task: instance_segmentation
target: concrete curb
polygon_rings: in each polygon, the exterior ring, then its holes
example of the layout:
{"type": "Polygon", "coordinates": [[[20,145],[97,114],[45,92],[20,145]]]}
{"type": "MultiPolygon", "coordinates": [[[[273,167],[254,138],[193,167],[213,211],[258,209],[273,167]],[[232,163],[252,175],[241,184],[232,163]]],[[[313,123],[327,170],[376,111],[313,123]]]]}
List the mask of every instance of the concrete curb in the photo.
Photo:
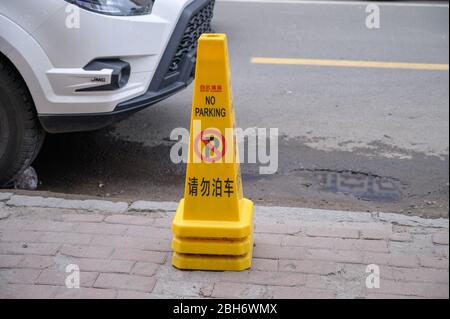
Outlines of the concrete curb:
{"type": "Polygon", "coordinates": [[[38,196],[37,197],[18,195],[13,195],[6,203],[7,206],[24,207],[56,208],[63,209],[85,210],[90,211],[99,211],[113,213],[125,213],[128,209],[128,203],[124,202],[113,202],[101,200],[70,200],[58,198],[46,198],[38,196]]]}
{"type": "Polygon", "coordinates": [[[132,212],[155,212],[159,211],[168,212],[172,212],[176,211],[178,204],[179,203],[171,202],[162,202],[140,201],[136,201],[130,205],[129,211],[132,212]]]}
{"type": "MultiPolygon", "coordinates": [[[[376,212],[371,213],[363,212],[353,212],[304,208],[282,207],[255,206],[255,219],[268,219],[275,220],[279,219],[280,224],[285,224],[287,220],[296,224],[307,221],[350,222],[368,223],[371,222],[381,222],[406,226],[415,226],[442,228],[449,229],[449,220],[444,218],[434,219],[429,219],[413,216],[408,216],[399,214],[376,212]]],[[[31,207],[82,210],[95,212],[112,213],[114,214],[156,212],[173,212],[176,210],[178,203],[172,202],[137,201],[130,204],[126,202],[115,202],[103,200],[74,200],[50,197],[15,195],[11,193],[6,193],[0,192],[0,201],[7,207],[31,207]]]]}
{"type": "Polygon", "coordinates": [[[14,194],[10,193],[4,193],[0,192],[0,202],[5,201],[10,199],[10,197],[14,194]]]}
{"type": "Polygon", "coordinates": [[[403,226],[420,226],[424,227],[449,228],[449,220],[444,218],[430,219],[419,217],[392,213],[374,212],[370,213],[366,212],[354,212],[331,210],[314,209],[308,208],[282,207],[255,206],[256,218],[277,218],[278,216],[283,219],[288,218],[291,222],[312,221],[347,222],[359,222],[363,223],[374,222],[383,222],[395,224],[403,226]]]}

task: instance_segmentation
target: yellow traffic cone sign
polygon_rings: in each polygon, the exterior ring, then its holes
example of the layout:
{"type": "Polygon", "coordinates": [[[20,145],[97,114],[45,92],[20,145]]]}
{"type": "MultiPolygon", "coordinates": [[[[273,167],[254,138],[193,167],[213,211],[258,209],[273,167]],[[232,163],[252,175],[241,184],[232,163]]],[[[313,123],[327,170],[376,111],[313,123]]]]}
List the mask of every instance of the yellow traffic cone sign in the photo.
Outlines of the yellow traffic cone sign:
{"type": "Polygon", "coordinates": [[[203,34],[198,41],[198,47],[191,120],[190,140],[184,198],[180,201],[172,226],[174,237],[172,243],[173,253],[172,264],[181,269],[218,270],[244,270],[251,266],[253,246],[253,202],[243,197],[240,167],[235,130],[235,118],[232,94],[226,34],[203,34]]]}

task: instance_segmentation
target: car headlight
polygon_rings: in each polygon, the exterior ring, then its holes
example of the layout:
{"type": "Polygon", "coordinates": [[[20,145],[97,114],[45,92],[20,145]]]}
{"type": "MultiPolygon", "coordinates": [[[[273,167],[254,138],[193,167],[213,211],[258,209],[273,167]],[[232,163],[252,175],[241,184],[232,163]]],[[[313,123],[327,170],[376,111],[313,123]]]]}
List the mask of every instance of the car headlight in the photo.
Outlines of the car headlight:
{"type": "Polygon", "coordinates": [[[152,8],[155,0],[65,0],[70,3],[78,6],[84,9],[102,14],[118,16],[124,16],[143,15],[151,13],[152,8]]]}

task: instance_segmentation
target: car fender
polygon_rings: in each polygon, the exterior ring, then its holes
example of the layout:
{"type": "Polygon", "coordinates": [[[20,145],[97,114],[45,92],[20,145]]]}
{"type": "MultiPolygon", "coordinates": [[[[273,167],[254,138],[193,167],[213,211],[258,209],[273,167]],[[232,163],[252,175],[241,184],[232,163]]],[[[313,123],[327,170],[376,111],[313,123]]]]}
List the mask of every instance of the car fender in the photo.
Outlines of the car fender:
{"type": "Polygon", "coordinates": [[[18,71],[26,83],[28,88],[35,103],[38,114],[39,112],[39,106],[46,102],[44,91],[48,93],[52,91],[50,84],[46,76],[46,70],[53,68],[50,61],[42,48],[28,32],[12,21],[4,16],[0,16],[0,30],[4,30],[0,35],[0,50],[10,61],[18,71]]]}

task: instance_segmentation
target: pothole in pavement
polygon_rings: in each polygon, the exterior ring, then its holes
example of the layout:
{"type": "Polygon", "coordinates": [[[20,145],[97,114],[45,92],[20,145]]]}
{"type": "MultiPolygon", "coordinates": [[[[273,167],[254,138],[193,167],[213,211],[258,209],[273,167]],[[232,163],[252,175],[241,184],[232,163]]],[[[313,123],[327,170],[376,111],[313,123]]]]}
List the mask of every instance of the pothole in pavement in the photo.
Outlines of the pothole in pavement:
{"type": "Polygon", "coordinates": [[[318,184],[318,190],[338,194],[352,195],[360,200],[391,203],[400,201],[402,197],[402,193],[399,186],[400,182],[394,178],[375,175],[370,173],[348,170],[311,169],[296,169],[295,171],[310,175],[312,176],[314,181],[318,184]]]}

